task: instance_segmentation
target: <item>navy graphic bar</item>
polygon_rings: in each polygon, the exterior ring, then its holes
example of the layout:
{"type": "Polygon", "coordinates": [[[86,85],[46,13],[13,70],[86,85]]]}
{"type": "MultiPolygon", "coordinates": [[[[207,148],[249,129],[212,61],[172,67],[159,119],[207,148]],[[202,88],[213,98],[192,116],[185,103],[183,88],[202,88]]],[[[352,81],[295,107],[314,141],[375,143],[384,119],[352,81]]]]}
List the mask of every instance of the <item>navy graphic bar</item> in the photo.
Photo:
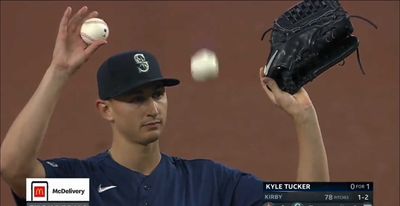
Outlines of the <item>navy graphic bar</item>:
{"type": "Polygon", "coordinates": [[[264,192],[285,192],[291,191],[291,192],[295,191],[308,192],[319,192],[326,191],[337,192],[350,191],[348,192],[357,191],[373,191],[373,182],[264,182],[264,192]]]}

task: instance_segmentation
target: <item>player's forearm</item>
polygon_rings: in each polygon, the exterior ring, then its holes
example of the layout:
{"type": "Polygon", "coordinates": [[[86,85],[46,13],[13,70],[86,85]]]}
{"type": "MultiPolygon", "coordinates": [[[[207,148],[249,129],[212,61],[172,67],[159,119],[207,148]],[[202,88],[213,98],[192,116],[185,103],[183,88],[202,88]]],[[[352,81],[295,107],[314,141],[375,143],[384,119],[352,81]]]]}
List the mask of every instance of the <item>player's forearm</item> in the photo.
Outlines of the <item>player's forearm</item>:
{"type": "Polygon", "coordinates": [[[298,137],[299,147],[299,163],[298,168],[297,181],[329,181],[329,172],[326,152],[325,149],[318,121],[317,114],[313,108],[301,116],[294,118],[294,120],[298,137]]]}
{"type": "Polygon", "coordinates": [[[1,169],[2,175],[22,175],[26,175],[26,173],[32,172],[38,153],[56,104],[58,100],[63,87],[68,78],[66,74],[56,71],[51,65],[46,72],[36,91],[14,121],[9,130],[1,146],[1,169]]]}

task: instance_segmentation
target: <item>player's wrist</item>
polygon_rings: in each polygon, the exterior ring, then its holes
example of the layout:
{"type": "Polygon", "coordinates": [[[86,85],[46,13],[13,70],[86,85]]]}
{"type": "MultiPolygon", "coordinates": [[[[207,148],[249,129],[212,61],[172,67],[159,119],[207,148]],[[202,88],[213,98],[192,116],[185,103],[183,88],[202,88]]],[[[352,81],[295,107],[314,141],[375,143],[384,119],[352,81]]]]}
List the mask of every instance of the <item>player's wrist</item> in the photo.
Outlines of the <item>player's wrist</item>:
{"type": "Polygon", "coordinates": [[[64,82],[68,80],[72,75],[71,71],[70,73],[69,70],[69,69],[63,66],[52,63],[51,63],[49,67],[48,68],[47,73],[48,71],[51,75],[51,77],[59,81],[64,82]]]}
{"type": "Polygon", "coordinates": [[[315,109],[311,104],[311,106],[300,111],[295,113],[291,114],[291,116],[295,124],[302,124],[312,122],[317,120],[317,117],[315,109]]]}

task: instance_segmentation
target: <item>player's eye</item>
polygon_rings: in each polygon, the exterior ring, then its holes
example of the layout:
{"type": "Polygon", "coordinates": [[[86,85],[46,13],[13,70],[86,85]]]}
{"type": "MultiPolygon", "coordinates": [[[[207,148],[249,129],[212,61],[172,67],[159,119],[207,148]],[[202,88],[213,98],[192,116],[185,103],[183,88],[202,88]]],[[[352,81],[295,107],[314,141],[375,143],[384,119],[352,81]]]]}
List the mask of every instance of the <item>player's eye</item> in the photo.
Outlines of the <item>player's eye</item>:
{"type": "Polygon", "coordinates": [[[139,104],[144,102],[146,101],[146,97],[142,95],[134,95],[136,96],[132,96],[129,101],[131,103],[135,103],[139,104]]]}
{"type": "Polygon", "coordinates": [[[159,88],[161,89],[157,89],[153,94],[153,96],[152,94],[153,99],[157,100],[161,99],[164,95],[165,93],[165,89],[163,88],[159,88]]]}

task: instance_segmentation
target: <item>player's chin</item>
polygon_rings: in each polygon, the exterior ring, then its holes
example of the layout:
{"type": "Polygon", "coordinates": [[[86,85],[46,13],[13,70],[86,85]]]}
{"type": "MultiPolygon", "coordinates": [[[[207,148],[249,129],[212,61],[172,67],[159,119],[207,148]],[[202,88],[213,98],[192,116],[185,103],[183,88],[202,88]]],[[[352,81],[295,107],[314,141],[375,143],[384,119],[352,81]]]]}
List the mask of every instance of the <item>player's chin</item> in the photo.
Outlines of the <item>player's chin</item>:
{"type": "Polygon", "coordinates": [[[155,142],[159,140],[161,134],[161,130],[153,130],[151,131],[147,131],[142,137],[142,144],[147,145],[155,142]]]}

